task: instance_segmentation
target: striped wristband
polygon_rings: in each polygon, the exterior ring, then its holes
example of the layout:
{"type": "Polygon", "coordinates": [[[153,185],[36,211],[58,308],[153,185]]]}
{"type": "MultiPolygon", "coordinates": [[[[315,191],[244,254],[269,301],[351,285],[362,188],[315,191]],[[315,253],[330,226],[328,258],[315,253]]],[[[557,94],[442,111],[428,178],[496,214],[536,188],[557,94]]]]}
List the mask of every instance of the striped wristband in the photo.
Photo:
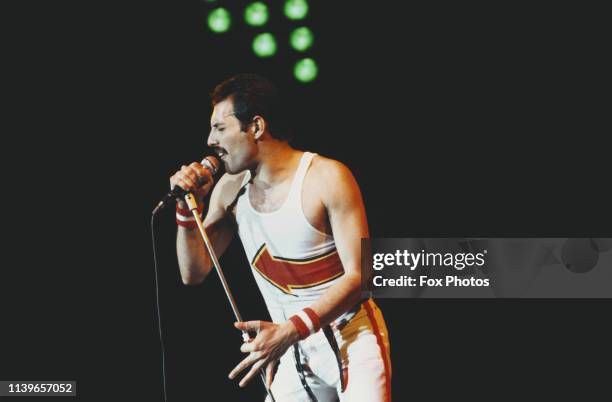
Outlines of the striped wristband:
{"type": "Polygon", "coordinates": [[[300,336],[301,341],[302,340],[315,333],[320,329],[320,321],[318,316],[312,309],[307,307],[302,310],[296,314],[290,317],[289,319],[295,326],[300,336]]]}
{"type": "MultiPolygon", "coordinates": [[[[184,209],[180,207],[177,202],[176,209],[176,221],[177,225],[181,226],[188,229],[193,229],[198,228],[194,217],[192,213],[189,209],[184,209]]],[[[203,205],[198,205],[197,211],[201,219],[203,209],[203,205]]]]}

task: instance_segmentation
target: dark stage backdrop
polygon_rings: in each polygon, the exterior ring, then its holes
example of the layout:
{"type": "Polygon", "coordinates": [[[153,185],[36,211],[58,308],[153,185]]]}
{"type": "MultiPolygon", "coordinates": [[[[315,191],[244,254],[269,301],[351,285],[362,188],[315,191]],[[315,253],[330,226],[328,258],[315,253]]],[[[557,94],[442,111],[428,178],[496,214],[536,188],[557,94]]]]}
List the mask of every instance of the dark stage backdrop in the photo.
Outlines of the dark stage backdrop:
{"type": "MultiPolygon", "coordinates": [[[[284,45],[277,57],[264,62],[252,56],[243,26],[220,38],[208,33],[204,24],[206,2],[189,1],[89,4],[43,4],[19,10],[14,47],[9,140],[3,165],[5,175],[0,342],[0,380],[77,380],[78,400],[161,401],[160,351],[155,317],[154,278],[149,222],[151,209],[168,188],[168,178],[181,164],[202,158],[211,114],[208,95],[215,83],[237,72],[256,72],[273,78],[289,97],[296,121],[296,146],[344,161],[354,172],[364,195],[372,237],[610,235],[609,147],[603,146],[602,107],[596,10],[569,10],[558,6],[453,4],[334,2],[312,1],[308,22],[317,37],[313,53],[320,65],[319,78],[309,86],[296,83],[291,74],[291,56],[284,45]]],[[[601,386],[599,370],[610,362],[609,303],[601,301],[445,300],[378,300],[386,318],[392,346],[394,401],[405,401],[423,394],[433,401],[450,392],[457,398],[546,397],[576,392],[583,399],[601,386]]],[[[233,318],[215,274],[201,286],[187,287],[180,283],[174,248],[175,225],[172,211],[163,211],[156,225],[160,267],[160,301],[166,342],[169,401],[263,400],[263,389],[257,380],[241,391],[226,375],[241,358],[239,333],[232,327],[233,318]]],[[[238,241],[221,261],[245,319],[265,319],[267,314],[238,241]]],[[[271,22],[286,30],[277,14],[271,22]]]]}

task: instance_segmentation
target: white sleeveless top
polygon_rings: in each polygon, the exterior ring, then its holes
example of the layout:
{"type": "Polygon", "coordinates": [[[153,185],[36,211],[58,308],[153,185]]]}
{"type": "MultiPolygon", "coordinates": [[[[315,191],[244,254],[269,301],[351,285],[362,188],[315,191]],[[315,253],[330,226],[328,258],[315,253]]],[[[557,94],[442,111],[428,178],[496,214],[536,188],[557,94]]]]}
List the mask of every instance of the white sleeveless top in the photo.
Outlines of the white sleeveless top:
{"type": "Polygon", "coordinates": [[[309,223],[302,210],[302,185],[308,168],[315,154],[306,151],[302,156],[292,182],[288,196],[283,205],[274,212],[264,213],[256,211],[251,204],[249,196],[250,174],[248,170],[241,185],[247,187],[238,199],[236,207],[236,219],[238,226],[238,232],[250,263],[253,274],[274,322],[282,322],[303,308],[309,306],[317,299],[345,273],[337,253],[333,237],[316,229],[309,223]]]}

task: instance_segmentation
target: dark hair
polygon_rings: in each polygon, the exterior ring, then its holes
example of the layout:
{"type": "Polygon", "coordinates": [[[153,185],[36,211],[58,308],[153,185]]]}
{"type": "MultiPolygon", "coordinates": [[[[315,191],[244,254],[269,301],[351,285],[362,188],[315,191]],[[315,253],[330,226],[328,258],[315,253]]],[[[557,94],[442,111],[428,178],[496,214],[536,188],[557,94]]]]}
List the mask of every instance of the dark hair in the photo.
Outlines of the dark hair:
{"type": "Polygon", "coordinates": [[[289,115],[282,100],[278,89],[269,79],[253,74],[240,74],[227,79],[215,87],[211,95],[212,107],[229,98],[233,100],[234,114],[241,124],[241,130],[245,132],[255,115],[259,115],[265,119],[269,130],[273,137],[280,140],[289,140],[292,136],[289,124],[289,115]]]}

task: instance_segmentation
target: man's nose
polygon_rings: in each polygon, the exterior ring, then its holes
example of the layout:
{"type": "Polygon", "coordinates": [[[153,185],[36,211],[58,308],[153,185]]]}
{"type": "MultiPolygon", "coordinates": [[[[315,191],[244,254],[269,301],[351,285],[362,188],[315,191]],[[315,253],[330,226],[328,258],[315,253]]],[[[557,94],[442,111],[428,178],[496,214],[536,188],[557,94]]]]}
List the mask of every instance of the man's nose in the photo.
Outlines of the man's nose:
{"type": "Polygon", "coordinates": [[[218,143],[214,135],[214,130],[211,130],[211,131],[208,136],[207,142],[207,146],[212,147],[218,144],[218,143]]]}

